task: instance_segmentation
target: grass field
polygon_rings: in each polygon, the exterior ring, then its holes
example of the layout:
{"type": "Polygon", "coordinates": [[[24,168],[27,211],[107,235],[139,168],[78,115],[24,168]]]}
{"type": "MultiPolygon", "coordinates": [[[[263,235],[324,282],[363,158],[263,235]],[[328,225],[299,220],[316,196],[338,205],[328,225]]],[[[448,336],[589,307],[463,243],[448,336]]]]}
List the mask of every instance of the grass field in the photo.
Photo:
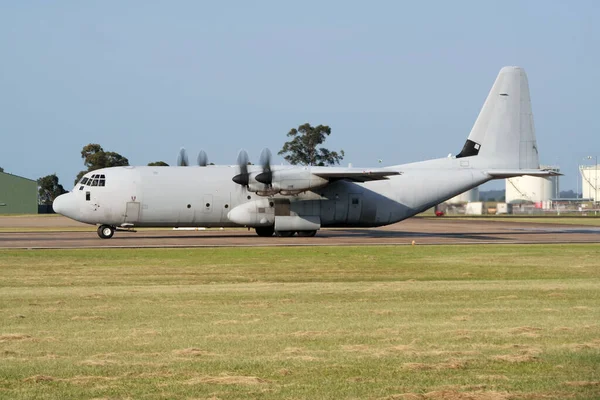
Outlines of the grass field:
{"type": "Polygon", "coordinates": [[[0,251],[0,399],[247,399],[495,399],[600,398],[600,245],[477,246],[342,247],[308,248],[51,250],[45,251],[12,250],[0,251]]]}

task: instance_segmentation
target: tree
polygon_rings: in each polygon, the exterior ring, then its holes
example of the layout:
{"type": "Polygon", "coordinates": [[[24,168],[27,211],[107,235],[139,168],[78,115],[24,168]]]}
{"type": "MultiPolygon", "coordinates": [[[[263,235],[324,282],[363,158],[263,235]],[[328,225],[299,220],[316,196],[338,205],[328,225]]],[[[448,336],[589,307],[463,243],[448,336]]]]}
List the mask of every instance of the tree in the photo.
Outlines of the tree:
{"type": "Polygon", "coordinates": [[[344,158],[344,152],[342,149],[339,153],[323,148],[318,148],[326,139],[331,133],[331,127],[320,125],[313,127],[308,123],[305,124],[291,130],[286,136],[294,139],[285,143],[282,149],[278,154],[284,155],[284,159],[293,165],[304,165],[321,166],[338,164],[344,158]]]}
{"type": "Polygon", "coordinates": [[[4,170],[1,166],[0,168],[0,172],[4,172],[4,170]]]}
{"type": "Polygon", "coordinates": [[[55,198],[64,193],[67,192],[59,182],[59,178],[55,174],[51,174],[40,178],[37,180],[38,186],[38,200],[39,204],[46,205],[51,205],[55,198]]]}
{"type": "Polygon", "coordinates": [[[148,163],[148,166],[168,166],[170,165],[163,161],[155,161],[157,162],[152,162],[148,163]]]}
{"type": "Polygon", "coordinates": [[[81,156],[84,161],[84,165],[89,168],[84,171],[80,171],[76,178],[75,183],[77,183],[81,178],[84,175],[88,172],[98,169],[119,166],[128,166],[129,164],[128,159],[115,152],[107,152],[98,144],[88,144],[82,148],[81,156]]]}

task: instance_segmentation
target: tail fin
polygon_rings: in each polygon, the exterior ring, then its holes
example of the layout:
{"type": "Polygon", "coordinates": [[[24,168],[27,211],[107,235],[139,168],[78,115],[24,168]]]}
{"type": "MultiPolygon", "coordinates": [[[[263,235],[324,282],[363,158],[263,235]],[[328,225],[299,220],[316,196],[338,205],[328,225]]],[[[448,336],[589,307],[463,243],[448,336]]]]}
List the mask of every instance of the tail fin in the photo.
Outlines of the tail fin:
{"type": "Polygon", "coordinates": [[[477,156],[477,166],[481,168],[502,169],[539,169],[539,160],[527,77],[524,69],[517,67],[503,67],[500,72],[490,92],[461,152],[456,156],[457,158],[477,156]]]}

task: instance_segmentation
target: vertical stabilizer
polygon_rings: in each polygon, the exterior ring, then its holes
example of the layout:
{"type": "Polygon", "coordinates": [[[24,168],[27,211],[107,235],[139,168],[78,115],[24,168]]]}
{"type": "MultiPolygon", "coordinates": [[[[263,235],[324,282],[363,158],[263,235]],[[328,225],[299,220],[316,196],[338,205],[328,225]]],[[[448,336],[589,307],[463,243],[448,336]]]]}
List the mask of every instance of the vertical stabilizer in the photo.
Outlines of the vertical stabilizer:
{"type": "Polygon", "coordinates": [[[462,150],[456,157],[476,157],[478,167],[483,168],[534,169],[539,168],[539,160],[527,77],[524,69],[517,67],[503,67],[500,72],[490,92],[462,150]]]}

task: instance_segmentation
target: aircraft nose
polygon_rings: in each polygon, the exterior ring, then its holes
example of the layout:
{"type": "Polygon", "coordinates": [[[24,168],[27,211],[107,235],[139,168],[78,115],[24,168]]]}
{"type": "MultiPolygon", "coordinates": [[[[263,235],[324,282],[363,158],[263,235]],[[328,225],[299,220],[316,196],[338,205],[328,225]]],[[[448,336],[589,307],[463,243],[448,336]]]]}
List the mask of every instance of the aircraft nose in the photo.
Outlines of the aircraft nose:
{"type": "Polygon", "coordinates": [[[66,193],[57,197],[53,202],[53,208],[56,213],[72,218],[73,218],[75,213],[76,209],[75,199],[72,193],[66,193]]]}

